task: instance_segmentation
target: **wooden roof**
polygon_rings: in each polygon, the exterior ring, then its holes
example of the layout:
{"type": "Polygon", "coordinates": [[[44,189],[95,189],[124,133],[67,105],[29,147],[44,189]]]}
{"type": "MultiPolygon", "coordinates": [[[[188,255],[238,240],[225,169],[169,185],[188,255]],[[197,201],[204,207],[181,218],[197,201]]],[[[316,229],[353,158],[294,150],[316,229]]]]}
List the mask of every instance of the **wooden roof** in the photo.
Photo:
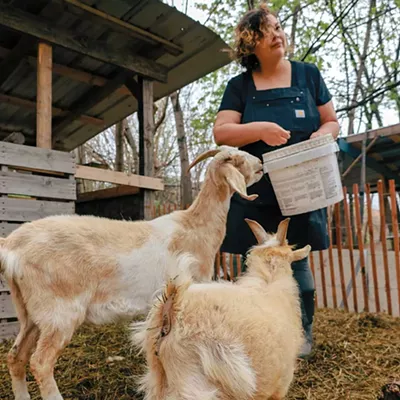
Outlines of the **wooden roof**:
{"type": "Polygon", "coordinates": [[[223,66],[230,62],[228,54],[222,50],[228,47],[218,35],[177,10],[157,0],[13,0],[9,5],[0,3],[0,140],[13,132],[24,133],[27,145],[35,145],[37,40],[45,41],[53,45],[53,113],[52,128],[55,149],[71,150],[137,110],[137,100],[132,94],[137,88],[137,77],[142,76],[154,80],[154,96],[157,100],[223,66]]]}
{"type": "Polygon", "coordinates": [[[400,189],[400,124],[395,124],[387,127],[371,130],[363,133],[341,138],[339,139],[340,155],[340,162],[342,166],[342,173],[347,174],[343,179],[343,184],[350,189],[354,183],[360,184],[361,176],[361,160],[360,156],[362,149],[362,145],[364,138],[366,141],[366,183],[370,183],[372,192],[376,190],[376,184],[379,179],[394,179],[396,183],[396,187],[400,189]],[[353,161],[359,157],[359,161],[351,168],[349,168],[353,161]]]}

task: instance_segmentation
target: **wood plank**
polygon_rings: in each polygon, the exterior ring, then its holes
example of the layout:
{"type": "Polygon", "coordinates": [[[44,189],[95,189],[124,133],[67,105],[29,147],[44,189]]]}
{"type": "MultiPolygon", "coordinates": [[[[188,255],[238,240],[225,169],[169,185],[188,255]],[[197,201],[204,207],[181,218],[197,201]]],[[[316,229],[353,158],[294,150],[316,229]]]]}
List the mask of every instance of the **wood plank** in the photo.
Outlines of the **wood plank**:
{"type": "Polygon", "coordinates": [[[75,212],[75,207],[74,202],[60,202],[46,201],[0,197],[0,220],[5,221],[31,221],[53,215],[72,214],[75,212]]]}
{"type": "Polygon", "coordinates": [[[30,49],[34,42],[33,38],[27,37],[22,37],[17,44],[13,49],[8,51],[5,55],[6,58],[0,63],[0,72],[1,70],[0,79],[0,88],[3,83],[7,81],[7,80],[14,72],[21,62],[25,55],[27,55],[30,49]]]}
{"type": "Polygon", "coordinates": [[[397,282],[398,304],[400,308],[400,250],[398,220],[397,204],[395,183],[392,179],[389,182],[390,199],[391,203],[391,208],[392,224],[394,244],[395,258],[396,274],[397,282]]]}
{"type": "Polygon", "coordinates": [[[325,309],[328,305],[327,298],[327,290],[325,274],[325,267],[323,255],[323,253],[321,250],[317,253],[319,253],[319,262],[321,274],[322,289],[323,297],[323,302],[325,309]]]}
{"type": "Polygon", "coordinates": [[[336,282],[335,275],[335,271],[333,254],[332,241],[332,228],[331,224],[332,212],[332,207],[328,207],[328,233],[330,245],[328,251],[329,260],[329,264],[331,280],[331,285],[333,302],[333,306],[336,310],[337,306],[336,282]]]}
{"type": "MultiPolygon", "coordinates": [[[[155,129],[154,122],[154,93],[153,82],[140,77],[138,78],[140,91],[138,104],[139,136],[139,153],[140,157],[139,162],[139,174],[150,177],[154,176],[154,133],[155,129]]],[[[143,194],[143,218],[147,220],[151,219],[150,212],[151,206],[154,202],[154,192],[144,191],[143,194]]]]}
{"type": "Polygon", "coordinates": [[[144,57],[134,54],[128,46],[122,48],[116,49],[103,41],[86,38],[84,42],[78,37],[74,31],[64,28],[48,19],[28,13],[14,7],[8,5],[0,4],[0,24],[11,29],[27,34],[79,53],[99,60],[103,62],[112,64],[158,81],[163,83],[167,83],[167,73],[168,71],[166,67],[144,57]]]}
{"type": "Polygon", "coordinates": [[[123,85],[130,73],[124,70],[119,72],[110,80],[109,80],[105,86],[92,88],[85,94],[70,106],[68,115],[59,121],[54,123],[54,139],[53,141],[54,145],[63,141],[68,134],[62,131],[70,125],[74,121],[80,118],[80,116],[88,111],[102,101],[108,97],[123,85]]]}
{"type": "Polygon", "coordinates": [[[20,323],[17,321],[14,322],[0,322],[0,341],[7,340],[16,337],[19,331],[20,323]]]}
{"type": "MultiPolygon", "coordinates": [[[[56,63],[53,63],[53,73],[62,76],[70,78],[70,79],[78,82],[82,82],[92,86],[106,86],[108,79],[98,75],[91,73],[75,68],[70,67],[56,63]]],[[[37,57],[32,56],[28,56],[27,60],[30,66],[36,69],[37,67],[37,57]]],[[[116,90],[122,95],[132,95],[131,90],[124,86],[116,90]]],[[[4,58],[12,51],[0,46],[0,58],[4,58]]],[[[55,109],[53,106],[53,116],[55,109]]]]}
{"type": "Polygon", "coordinates": [[[352,281],[353,299],[353,303],[355,312],[358,312],[358,301],[356,279],[355,264],[354,260],[353,247],[353,234],[351,224],[350,210],[349,207],[347,193],[347,188],[343,186],[344,201],[343,199],[344,209],[345,222],[347,234],[347,242],[349,251],[350,263],[351,276],[352,281]]]}
{"type": "Polygon", "coordinates": [[[10,294],[6,292],[2,292],[1,294],[0,292],[0,320],[3,319],[12,318],[16,318],[17,316],[14,305],[13,305],[12,301],[11,294],[10,294]]]}
{"type": "Polygon", "coordinates": [[[13,231],[20,227],[23,224],[15,223],[11,223],[1,222],[0,225],[0,237],[6,237],[13,231]]]}
{"type": "Polygon", "coordinates": [[[4,142],[0,142],[0,164],[10,166],[28,168],[36,170],[51,171],[71,174],[75,174],[75,157],[73,153],[39,148],[31,146],[20,145],[4,142]]]}
{"type": "Polygon", "coordinates": [[[362,280],[363,287],[364,311],[369,312],[369,297],[367,279],[366,262],[364,254],[364,240],[362,228],[361,214],[360,199],[359,189],[358,184],[354,184],[353,187],[354,200],[356,221],[357,229],[357,240],[359,251],[360,268],[362,280]]]}
{"type": "Polygon", "coordinates": [[[367,184],[366,187],[367,211],[367,219],[369,234],[369,241],[371,258],[372,268],[373,281],[374,285],[374,292],[376,312],[381,312],[380,305],[379,290],[379,286],[377,270],[376,256],[375,243],[372,210],[371,190],[369,184],[367,184]]]}
{"type": "Polygon", "coordinates": [[[368,139],[372,139],[376,136],[386,136],[386,137],[394,135],[400,134],[400,123],[399,123],[381,128],[373,129],[366,132],[349,136],[346,137],[346,141],[349,143],[360,142],[364,139],[365,135],[368,139]]]}
{"type": "Polygon", "coordinates": [[[179,55],[183,53],[183,48],[180,46],[168,40],[139,27],[108,14],[96,8],[91,7],[88,5],[76,0],[63,0],[63,2],[78,8],[83,11],[88,15],[96,17],[96,22],[104,24],[110,27],[114,30],[118,31],[133,37],[138,38],[149,43],[162,45],[171,55],[179,55]]]}
{"type": "Polygon", "coordinates": [[[388,260],[386,230],[385,205],[384,196],[383,181],[379,179],[378,184],[379,206],[380,214],[381,230],[381,239],[383,259],[384,270],[385,282],[385,287],[387,300],[388,310],[389,315],[393,315],[392,308],[391,294],[390,283],[390,278],[388,260]]]}
{"type": "Polygon", "coordinates": [[[76,200],[76,189],[75,180],[31,175],[13,172],[0,171],[0,194],[16,194],[47,198],[61,199],[66,200],[76,200]]]}
{"type": "Polygon", "coordinates": [[[1,274],[0,275],[0,292],[2,292],[9,291],[10,289],[6,281],[5,277],[1,274]]]}
{"type": "Polygon", "coordinates": [[[81,193],[78,196],[77,202],[82,202],[94,200],[104,199],[137,194],[139,193],[139,188],[131,186],[125,186],[121,185],[116,187],[99,190],[81,193]]]}
{"type": "Polygon", "coordinates": [[[221,265],[221,253],[218,251],[215,258],[214,268],[215,272],[215,280],[219,280],[220,279],[221,265]]]}
{"type": "Polygon", "coordinates": [[[132,174],[133,175],[128,175],[124,173],[111,170],[107,170],[79,165],[76,165],[76,172],[75,177],[78,178],[97,181],[107,182],[117,184],[132,186],[145,189],[154,190],[164,190],[164,184],[161,179],[138,175],[132,174]]]}
{"type": "Polygon", "coordinates": [[[46,43],[40,42],[38,46],[37,75],[37,97],[36,120],[36,147],[43,148],[51,149],[52,145],[52,47],[46,43]]]}
{"type": "MultiPolygon", "coordinates": [[[[316,278],[314,261],[314,257],[313,252],[310,252],[309,257],[310,269],[311,269],[314,280],[314,282],[316,282],[316,278]]],[[[315,307],[317,308],[319,307],[319,303],[317,291],[315,289],[315,307]]]]}
{"type": "Polygon", "coordinates": [[[341,288],[343,302],[345,310],[347,311],[349,310],[348,303],[347,295],[345,286],[344,267],[343,263],[342,246],[341,218],[340,217],[340,203],[336,203],[334,207],[335,211],[335,219],[336,237],[336,241],[338,256],[339,268],[339,272],[341,288]]]}
{"type": "MultiPolygon", "coordinates": [[[[28,100],[24,98],[13,96],[2,94],[0,94],[0,101],[4,102],[23,107],[29,109],[36,109],[36,104],[34,101],[28,100]]],[[[93,125],[98,126],[104,126],[105,124],[103,119],[83,114],[79,116],[79,120],[84,123],[93,125]]],[[[57,107],[52,107],[52,116],[64,116],[68,114],[68,110],[61,109],[57,107]]]]}

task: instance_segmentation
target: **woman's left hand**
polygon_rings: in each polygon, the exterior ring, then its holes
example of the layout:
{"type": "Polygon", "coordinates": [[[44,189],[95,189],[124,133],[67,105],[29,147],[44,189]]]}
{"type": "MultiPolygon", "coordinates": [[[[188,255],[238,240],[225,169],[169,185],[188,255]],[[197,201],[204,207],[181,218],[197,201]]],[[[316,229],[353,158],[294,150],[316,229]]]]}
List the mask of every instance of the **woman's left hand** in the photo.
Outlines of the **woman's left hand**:
{"type": "Polygon", "coordinates": [[[313,133],[312,133],[310,137],[310,139],[316,138],[327,134],[328,133],[324,132],[317,131],[313,133]]]}

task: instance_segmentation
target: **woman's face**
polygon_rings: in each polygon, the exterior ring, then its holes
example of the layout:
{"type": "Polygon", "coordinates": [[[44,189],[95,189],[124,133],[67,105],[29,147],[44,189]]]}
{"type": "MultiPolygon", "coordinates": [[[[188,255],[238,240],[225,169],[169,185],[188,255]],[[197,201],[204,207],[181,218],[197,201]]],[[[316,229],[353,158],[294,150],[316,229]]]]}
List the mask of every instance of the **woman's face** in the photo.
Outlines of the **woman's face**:
{"type": "Polygon", "coordinates": [[[255,48],[254,53],[259,60],[263,58],[272,56],[283,57],[285,53],[286,47],[286,37],[278,21],[275,16],[269,14],[268,18],[270,23],[270,30],[269,34],[264,37],[257,43],[255,48]]]}

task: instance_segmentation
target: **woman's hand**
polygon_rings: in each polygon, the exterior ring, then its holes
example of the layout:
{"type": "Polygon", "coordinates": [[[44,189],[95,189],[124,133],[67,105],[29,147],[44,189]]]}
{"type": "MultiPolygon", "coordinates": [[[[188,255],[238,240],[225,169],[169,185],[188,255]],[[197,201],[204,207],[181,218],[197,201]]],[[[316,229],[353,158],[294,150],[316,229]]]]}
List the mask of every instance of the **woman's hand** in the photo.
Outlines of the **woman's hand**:
{"type": "Polygon", "coordinates": [[[264,141],[267,144],[271,146],[277,146],[281,145],[286,144],[290,137],[290,132],[284,129],[276,123],[268,122],[257,122],[258,126],[257,127],[260,132],[260,140],[264,141]]]}

